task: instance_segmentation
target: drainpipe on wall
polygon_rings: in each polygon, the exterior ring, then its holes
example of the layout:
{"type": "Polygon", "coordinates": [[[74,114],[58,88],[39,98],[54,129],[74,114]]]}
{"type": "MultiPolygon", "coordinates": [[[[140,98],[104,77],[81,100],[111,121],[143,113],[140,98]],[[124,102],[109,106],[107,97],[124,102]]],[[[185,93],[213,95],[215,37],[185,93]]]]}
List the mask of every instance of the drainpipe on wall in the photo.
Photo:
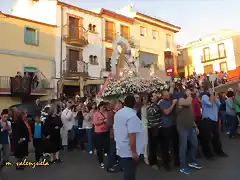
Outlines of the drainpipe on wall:
{"type": "MultiPolygon", "coordinates": [[[[62,35],[63,21],[63,6],[61,6],[61,18],[60,29],[61,27],[60,32],[61,36],[60,37],[60,83],[62,83],[62,73],[63,69],[62,68],[63,65],[62,60],[63,62],[62,55],[62,35]]],[[[60,84],[60,88],[58,85],[58,90],[57,94],[59,94],[59,90],[61,89],[62,91],[62,84],[60,84]]],[[[62,93],[61,91],[60,93],[62,93]]]]}
{"type": "Polygon", "coordinates": [[[103,61],[104,62],[100,64],[104,66],[102,68],[101,66],[100,78],[101,80],[102,76],[102,70],[105,69],[105,65],[104,54],[104,49],[105,51],[104,46],[104,38],[103,40],[104,36],[104,19],[105,18],[101,17],[101,28],[102,26],[101,31],[102,31],[101,34],[101,41],[102,45],[101,58],[103,61]]]}

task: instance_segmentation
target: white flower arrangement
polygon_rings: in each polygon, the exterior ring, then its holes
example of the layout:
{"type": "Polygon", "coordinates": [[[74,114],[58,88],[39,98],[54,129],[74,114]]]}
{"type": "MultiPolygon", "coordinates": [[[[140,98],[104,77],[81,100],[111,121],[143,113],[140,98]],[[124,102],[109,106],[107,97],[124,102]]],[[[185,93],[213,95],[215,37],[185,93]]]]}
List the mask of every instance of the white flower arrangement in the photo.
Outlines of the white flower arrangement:
{"type": "Polygon", "coordinates": [[[150,80],[146,80],[142,78],[132,76],[128,76],[119,80],[111,79],[110,80],[107,87],[103,90],[102,94],[102,98],[118,98],[124,96],[128,94],[137,93],[143,93],[160,92],[164,90],[167,90],[169,87],[166,83],[157,77],[154,77],[154,78],[150,80]]]}

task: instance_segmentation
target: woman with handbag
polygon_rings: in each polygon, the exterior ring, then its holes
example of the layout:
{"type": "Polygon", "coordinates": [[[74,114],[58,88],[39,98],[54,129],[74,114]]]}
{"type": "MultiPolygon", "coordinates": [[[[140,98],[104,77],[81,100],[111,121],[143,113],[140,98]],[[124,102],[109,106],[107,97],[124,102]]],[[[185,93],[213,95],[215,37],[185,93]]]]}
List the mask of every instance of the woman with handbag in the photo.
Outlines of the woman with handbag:
{"type": "Polygon", "coordinates": [[[93,122],[95,126],[95,133],[97,153],[98,160],[101,168],[104,168],[104,164],[103,160],[104,152],[108,152],[109,141],[110,139],[107,126],[107,111],[105,106],[106,104],[104,101],[100,102],[98,106],[98,110],[93,116],[93,122]]]}

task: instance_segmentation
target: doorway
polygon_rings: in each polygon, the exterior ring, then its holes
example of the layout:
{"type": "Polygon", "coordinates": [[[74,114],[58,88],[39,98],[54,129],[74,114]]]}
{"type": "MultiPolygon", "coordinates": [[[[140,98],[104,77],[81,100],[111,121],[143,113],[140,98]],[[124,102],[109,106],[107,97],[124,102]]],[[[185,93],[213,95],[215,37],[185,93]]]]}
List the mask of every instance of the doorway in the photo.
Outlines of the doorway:
{"type": "Polygon", "coordinates": [[[208,65],[204,66],[204,72],[205,74],[209,74],[213,73],[213,65],[211,64],[212,65],[208,65]]]}
{"type": "Polygon", "coordinates": [[[80,90],[79,86],[74,86],[64,85],[63,90],[63,94],[66,94],[67,97],[76,97],[74,96],[79,95],[80,91],[80,90]]]}
{"type": "Polygon", "coordinates": [[[81,31],[79,25],[81,25],[80,23],[80,19],[75,17],[69,16],[69,37],[72,39],[79,39],[80,36],[81,38],[81,31]]]}

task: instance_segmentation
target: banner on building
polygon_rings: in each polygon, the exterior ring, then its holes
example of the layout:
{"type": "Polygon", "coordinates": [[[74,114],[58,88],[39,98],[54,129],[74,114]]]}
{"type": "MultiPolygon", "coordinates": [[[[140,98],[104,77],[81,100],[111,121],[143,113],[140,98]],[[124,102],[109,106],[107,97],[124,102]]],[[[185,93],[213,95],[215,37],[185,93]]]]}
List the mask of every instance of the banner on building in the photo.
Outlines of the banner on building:
{"type": "Polygon", "coordinates": [[[166,75],[169,76],[173,76],[174,72],[174,63],[173,56],[172,52],[168,51],[164,52],[164,57],[165,67],[166,75]]]}

